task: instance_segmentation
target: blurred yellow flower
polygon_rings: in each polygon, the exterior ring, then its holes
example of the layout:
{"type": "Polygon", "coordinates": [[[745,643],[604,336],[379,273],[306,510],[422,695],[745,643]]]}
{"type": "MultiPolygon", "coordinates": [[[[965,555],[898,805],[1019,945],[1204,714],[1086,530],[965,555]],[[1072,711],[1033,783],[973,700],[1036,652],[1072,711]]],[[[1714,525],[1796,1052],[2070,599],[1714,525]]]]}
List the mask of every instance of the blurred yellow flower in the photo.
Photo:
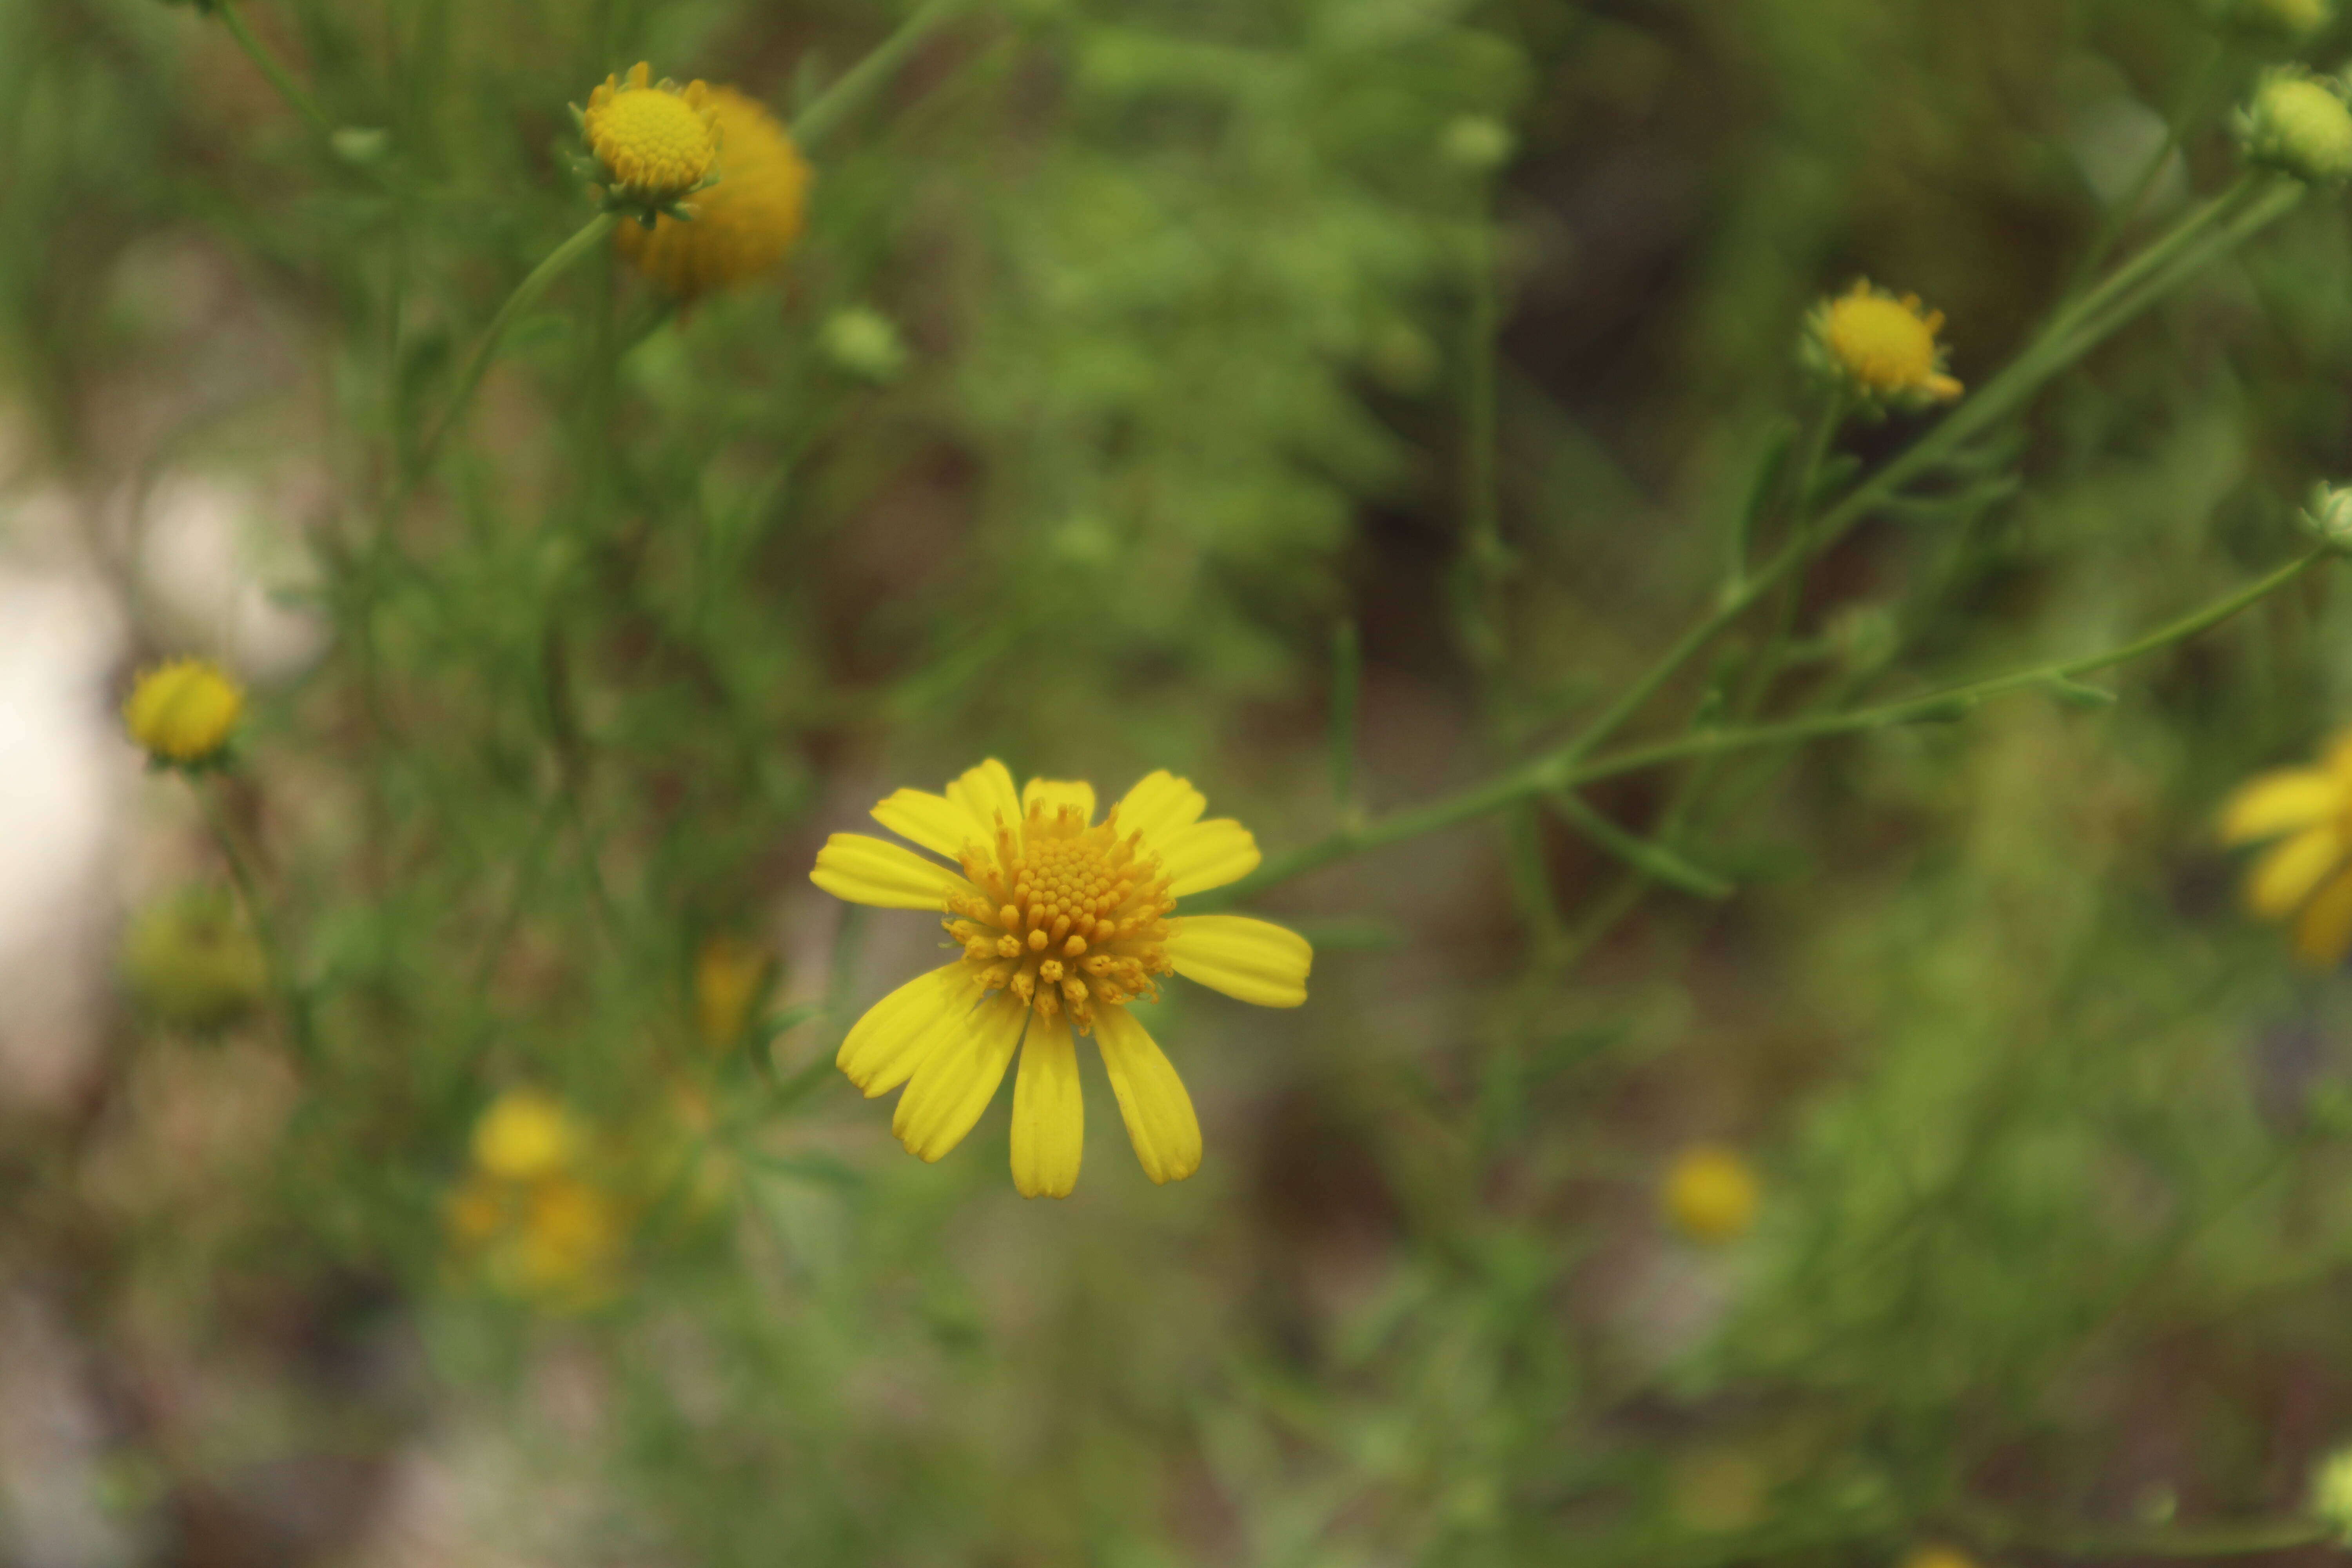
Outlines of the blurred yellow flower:
{"type": "Polygon", "coordinates": [[[1912,1547],[1902,1559],[1901,1568],[1979,1568],[1974,1560],[1967,1553],[1956,1548],[1941,1543],[1929,1543],[1912,1547]]]}
{"type": "Polygon", "coordinates": [[[694,971],[694,999],[697,1030],[706,1045],[721,1050],[740,1040],[769,986],[773,965],[769,952],[759,945],[723,934],[707,938],[697,953],[694,971]]]}
{"type": "Polygon", "coordinates": [[[719,135],[706,85],[698,80],[681,89],[671,80],[651,83],[648,63],[638,62],[625,79],[614,75],[593,90],[582,121],[585,137],[612,195],[624,201],[660,207],[696,191],[710,175],[719,157],[719,135]]]}
{"type": "Polygon", "coordinates": [[[625,1239],[625,1213],[613,1193],[583,1173],[590,1142],[584,1131],[563,1107],[534,1090],[514,1090],[503,1095],[484,1113],[472,1136],[474,1173],[449,1195],[444,1222],[460,1262],[501,1292],[554,1310],[577,1310],[591,1306],[611,1294],[625,1239]]]}
{"type": "Polygon", "coordinates": [[[1751,1228],[1760,1204],[1760,1184],[1751,1166],[1736,1152],[1721,1146],[1699,1145],[1682,1151],[1669,1169],[1661,1194],[1662,1205],[1669,1221],[1690,1239],[1707,1244],[1725,1244],[1744,1235],[1751,1228]]]}
{"type": "Polygon", "coordinates": [[[1957,400],[1964,388],[1944,370],[1945,350],[1937,339],[1945,319],[1939,311],[1924,311],[1916,296],[1895,296],[1859,279],[1846,294],[1819,304],[1808,323],[1807,358],[1861,397],[1916,404],[1957,400]]]}
{"type": "Polygon", "coordinates": [[[131,739],[157,760],[184,764],[198,763],[215,758],[226,744],[242,714],[246,696],[240,685],[213,663],[200,659],[184,658],[169,661],[141,675],[123,708],[124,721],[131,739]]]}
{"type": "Polygon", "coordinates": [[[2308,963],[2324,968],[2339,963],[2352,948],[2352,730],[2331,742],[2316,765],[2261,773],[2240,788],[2224,805],[2220,821],[2221,837],[2231,845],[2281,840],[2254,862],[2246,885],[2246,900],[2253,911],[2265,919],[2294,921],[2295,952],[2308,963]]]}
{"type": "Polygon", "coordinates": [[[756,100],[728,87],[709,88],[702,98],[720,140],[715,180],[694,195],[691,222],[660,216],[651,230],[628,223],[616,230],[615,245],[640,272],[676,296],[688,300],[751,280],[773,267],[788,253],[802,229],[811,174],[785,129],[756,100]]]}
{"type": "Polygon", "coordinates": [[[1303,937],[1265,921],[1230,914],[1174,918],[1178,899],[1239,880],[1261,860],[1253,837],[1233,819],[1200,820],[1206,799],[1186,781],[1159,771],[1139,782],[1097,823],[1091,784],[1033,779],[1018,793],[1006,767],[992,758],[933,795],[902,788],[872,810],[882,826],[960,866],[961,874],[885,839],[835,833],[820,854],[811,879],[835,897],[877,907],[939,910],[964,957],[906,984],[866,1012],[841,1047],[837,1064],[871,1098],[904,1085],[892,1129],[912,1153],[935,1162],[963,1139],[991,1100],[1016,1053],[1022,1058],[1013,1106],[1012,1169],[1023,1195],[1067,1196],[1077,1177],[1084,1132],[1073,1031],[1095,1036],[1138,1158],[1155,1184],[1189,1177],[1201,1161],[1200,1126],[1185,1088],[1129,1005],[1157,996],[1157,977],[1174,973],[1259,1006],[1296,1006],[1305,1002],[1312,952],[1303,937]]]}

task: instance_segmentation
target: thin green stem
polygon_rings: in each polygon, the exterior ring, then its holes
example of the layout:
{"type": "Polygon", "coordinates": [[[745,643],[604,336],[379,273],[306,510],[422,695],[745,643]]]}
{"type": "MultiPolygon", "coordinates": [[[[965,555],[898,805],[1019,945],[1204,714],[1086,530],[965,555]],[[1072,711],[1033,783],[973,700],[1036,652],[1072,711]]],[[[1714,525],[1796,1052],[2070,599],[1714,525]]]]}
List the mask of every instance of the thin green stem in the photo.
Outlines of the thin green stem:
{"type": "Polygon", "coordinates": [[[932,33],[961,8],[967,0],[928,0],[908,16],[891,35],[801,110],[791,125],[792,137],[804,149],[814,147],[877,94],[932,33]]]}
{"type": "Polygon", "coordinates": [[[556,279],[593,250],[611,233],[617,220],[613,214],[600,213],[547,256],[513,290],[488,324],[459,376],[441,416],[422,437],[411,458],[405,479],[412,479],[428,468],[440,445],[457,424],[495,356],[499,343],[518,316],[536,302],[556,279]]]}
{"type": "Polygon", "coordinates": [[[1334,629],[1328,744],[1330,777],[1335,808],[1342,818],[1351,817],[1358,810],[1356,771],[1358,742],[1358,716],[1361,675],[1360,637],[1354,620],[1342,618],[1334,629]]]}
{"type": "Polygon", "coordinates": [[[2039,664],[1895,703],[1781,722],[1717,729],[1582,762],[1573,742],[1447,798],[1332,834],[1265,864],[1254,874],[1202,901],[1226,905],[1342,858],[1475,820],[1535,795],[1578,789],[1597,781],[1691,757],[1927,721],[1959,718],[1988,698],[2033,687],[2060,692],[2076,678],[2128,661],[2195,637],[2277,591],[2336,552],[2324,547],[2297,558],[2214,603],[2124,645],[2078,658],[2039,664]]]}
{"type": "Polygon", "coordinates": [[[294,978],[289,956],[280,942],[267,902],[262,897],[251,858],[206,782],[191,778],[189,784],[265,958],[272,989],[276,994],[298,1055],[307,1061],[317,1057],[315,1031],[307,997],[294,978]]]}
{"type": "Polygon", "coordinates": [[[245,22],[236,0],[218,0],[217,12],[226,30],[285,101],[303,118],[322,140],[331,139],[336,128],[318,103],[245,22]]]}
{"type": "Polygon", "coordinates": [[[2167,122],[2167,133],[2153,156],[2146,163],[2125,195],[2108,208],[2095,236],[2060,299],[2070,301],[2105,260],[2114,246],[2145,204],[2166,168],[2182,150],[2189,127],[2199,117],[2214,86],[2221,80],[2231,54],[2227,39],[2217,36],[2209,46],[2204,58],[2167,122]]]}
{"type": "Polygon", "coordinates": [[[1502,312],[1490,195],[1483,195],[1474,224],[1468,265],[1470,306],[1465,326],[1465,385],[1464,395],[1463,552],[1459,569],[1459,616],[1465,648],[1474,671],[1489,679],[1504,662],[1503,594],[1510,561],[1500,533],[1498,492],[1497,338],[1502,312]]]}

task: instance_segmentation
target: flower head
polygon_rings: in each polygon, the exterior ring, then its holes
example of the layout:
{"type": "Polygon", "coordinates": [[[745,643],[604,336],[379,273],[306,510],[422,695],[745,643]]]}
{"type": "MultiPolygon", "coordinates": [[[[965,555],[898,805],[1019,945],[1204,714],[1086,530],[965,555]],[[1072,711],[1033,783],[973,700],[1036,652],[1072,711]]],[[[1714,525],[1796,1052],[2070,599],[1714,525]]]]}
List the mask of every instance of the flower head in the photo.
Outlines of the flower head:
{"type": "Polygon", "coordinates": [[[1137,1155],[1155,1184],[1189,1177],[1201,1161],[1200,1126],[1184,1086],[1135,1013],[1135,1004],[1156,999],[1160,978],[1177,973],[1259,1006],[1301,1005],[1313,956],[1307,942],[1286,929],[1244,916],[1175,916],[1180,899],[1240,879],[1260,862],[1254,837],[1232,819],[1200,820],[1206,799],[1186,781],[1158,771],[1139,782],[1097,822],[1090,784],[1033,779],[1019,792],[1003,763],[990,759],[934,795],[902,788],[873,808],[877,821],[925,849],[956,861],[957,870],[868,835],[834,834],[819,856],[811,879],[835,897],[878,907],[938,910],[961,957],[895,990],[863,1016],[841,1047],[837,1064],[870,1098],[906,1085],[892,1127],[909,1152],[933,1162],[956,1146],[983,1112],[1017,1052],[1021,1058],[1013,1110],[1012,1167],[1023,1194],[1067,1196],[1078,1175],[1084,1123],[1073,1032],[1096,1038],[1137,1155]]]}
{"type": "Polygon", "coordinates": [[[1681,1152],[1669,1169],[1661,1194],[1662,1205],[1669,1221],[1691,1240],[1718,1245],[1738,1239],[1751,1228],[1760,1203],[1760,1184],[1751,1166],[1737,1152],[1720,1146],[1698,1145],[1681,1152]]]}
{"type": "Polygon", "coordinates": [[[1821,302],[1809,318],[1804,355],[1810,365],[1863,400],[1914,407],[1958,399],[1962,384],[1945,372],[1946,351],[1937,339],[1945,320],[1940,311],[1924,311],[1916,296],[1895,296],[1858,279],[1846,294],[1821,302]]]}
{"type": "Polygon", "coordinates": [[[635,212],[645,223],[709,182],[719,162],[719,134],[706,85],[698,80],[682,88],[667,79],[654,84],[646,62],[638,62],[625,79],[614,75],[594,89],[580,120],[588,146],[599,167],[608,199],[635,212]]]}
{"type": "Polygon", "coordinates": [[[215,1030],[236,1021],[262,997],[269,977],[266,954],[225,889],[197,889],[148,906],[132,920],[123,940],[121,960],[122,976],[139,1005],[162,1021],[198,1030],[215,1030]]]}
{"type": "Polygon", "coordinates": [[[716,1050],[730,1047],[740,1040],[755,1009],[767,992],[774,968],[769,952],[759,945],[731,936],[719,935],[707,939],[697,952],[694,968],[694,1006],[698,1032],[705,1043],[716,1050]]]}
{"type": "Polygon", "coordinates": [[[2340,184],[2352,178],[2352,108],[2347,108],[2344,85],[2336,79],[2315,77],[2294,67],[2269,72],[2249,103],[2235,116],[2235,127],[2247,159],[2253,163],[2310,184],[2340,184]]]}
{"type": "Polygon", "coordinates": [[[2339,552],[2352,551],[2352,486],[2336,486],[2322,482],[2315,485],[2309,500],[2300,515],[2302,522],[2318,541],[2339,552]]]}
{"type": "Polygon", "coordinates": [[[2352,948],[2352,730],[2332,741],[2316,765],[2268,772],[2250,780],[2225,803],[2219,825],[2223,840],[2233,845],[2278,840],[2252,867],[2245,897],[2253,911],[2265,919],[2294,921],[2295,951],[2304,961],[2318,968],[2337,964],[2352,948]]]}
{"type": "Polygon", "coordinates": [[[503,1095],[485,1111],[472,1137],[473,1172],[449,1196],[444,1220],[457,1259],[502,1293],[562,1311],[592,1306],[611,1293],[625,1242],[625,1210],[611,1190],[586,1173],[592,1145],[584,1129],[558,1103],[533,1090],[514,1090],[503,1095]]]}
{"type": "Polygon", "coordinates": [[[238,683],[214,664],[201,659],[184,658],[169,661],[141,675],[121,711],[131,737],[157,762],[183,765],[196,765],[215,759],[226,746],[242,714],[246,696],[238,683]]]}
{"type": "Polygon", "coordinates": [[[614,237],[619,250],[639,271],[675,296],[688,300],[752,279],[782,260],[802,232],[810,172],[786,131],[758,101],[732,89],[695,84],[686,91],[697,94],[716,130],[721,150],[714,178],[694,195],[690,223],[667,216],[657,217],[649,230],[637,225],[622,225],[614,237]]]}

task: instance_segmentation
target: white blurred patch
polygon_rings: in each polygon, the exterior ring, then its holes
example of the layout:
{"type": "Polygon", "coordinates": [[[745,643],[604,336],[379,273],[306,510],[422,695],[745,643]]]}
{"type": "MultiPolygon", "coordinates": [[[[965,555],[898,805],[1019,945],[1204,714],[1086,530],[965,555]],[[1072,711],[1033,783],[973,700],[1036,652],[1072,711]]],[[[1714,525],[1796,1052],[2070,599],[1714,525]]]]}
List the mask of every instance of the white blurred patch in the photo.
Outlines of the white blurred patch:
{"type": "Polygon", "coordinates": [[[106,682],[122,647],[125,629],[110,597],[93,576],[52,569],[40,570],[0,564],[0,1100],[55,1108],[69,1097],[90,1064],[104,984],[103,954],[112,916],[110,868],[120,806],[138,764],[113,728],[106,682]]]}
{"type": "Polygon", "coordinates": [[[282,594],[313,580],[291,524],[273,517],[262,493],[245,486],[197,474],[175,473],[158,480],[142,507],[143,533],[138,564],[141,590],[153,621],[150,637],[180,650],[214,656],[256,681],[266,682],[289,675],[315,659],[325,646],[325,632],[314,615],[282,602],[282,594]]]}
{"type": "Polygon", "coordinates": [[[134,1561],[134,1542],[101,1506],[105,1436],[85,1383],[79,1354],[50,1310],[27,1295],[0,1300],[0,1559],[22,1568],[110,1568],[134,1561]]]}

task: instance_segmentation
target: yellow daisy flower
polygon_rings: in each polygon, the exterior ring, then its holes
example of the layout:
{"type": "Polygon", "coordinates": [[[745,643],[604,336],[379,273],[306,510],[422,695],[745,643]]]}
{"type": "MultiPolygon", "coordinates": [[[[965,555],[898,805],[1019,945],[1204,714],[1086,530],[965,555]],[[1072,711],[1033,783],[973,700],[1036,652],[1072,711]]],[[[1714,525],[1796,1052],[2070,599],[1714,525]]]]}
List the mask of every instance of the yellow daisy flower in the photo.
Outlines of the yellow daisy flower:
{"type": "Polygon", "coordinates": [[[887,828],[960,867],[953,870],[889,841],[857,834],[834,834],[819,856],[811,879],[835,897],[869,906],[937,910],[963,956],[898,988],[862,1016],[841,1047],[836,1063],[871,1099],[904,1085],[892,1131],[919,1158],[935,1162],[961,1142],[987,1106],[1017,1052],[1021,1058],[1013,1107],[1012,1171],[1023,1195],[1067,1196],[1079,1173],[1084,1119],[1073,1033],[1095,1037],[1137,1156],[1153,1183],[1184,1179],[1198,1168],[1202,1147],[1197,1117],[1183,1084],[1130,1005],[1157,996],[1157,978],[1178,973],[1255,1005],[1294,1006],[1303,1004],[1313,952],[1303,937],[1264,921],[1225,914],[1175,918],[1179,899],[1239,880],[1261,861],[1254,837],[1233,819],[1201,820],[1206,799],[1185,780],[1157,771],[1139,783],[1097,823],[1091,784],[1034,778],[1019,792],[1006,766],[992,758],[950,783],[942,795],[899,789],[871,813],[887,828]]]}
{"type": "Polygon", "coordinates": [[[215,758],[226,746],[242,714],[246,696],[241,685],[216,666],[203,659],[183,658],[169,661],[141,675],[122,710],[129,735],[156,761],[182,764],[200,763],[215,758]]]}
{"type": "Polygon", "coordinates": [[[706,84],[697,80],[683,88],[669,80],[653,83],[647,62],[638,62],[625,79],[613,75],[593,90],[581,121],[585,138],[614,198],[656,208],[697,191],[710,176],[719,160],[719,134],[706,84]]]}
{"type": "Polygon", "coordinates": [[[1720,1244],[1738,1239],[1752,1227],[1760,1202],[1760,1184],[1750,1164],[1735,1151],[1718,1146],[1700,1145],[1685,1150],[1671,1165],[1661,1193],[1662,1205],[1669,1220],[1689,1239],[1706,1244],[1720,1244]]]}
{"type": "Polygon", "coordinates": [[[2294,920],[2295,951],[2305,962],[2322,968],[2338,963],[2352,948],[2352,730],[2332,742],[2316,766],[2272,771],[2247,782],[2225,805],[2219,822],[2222,839],[2232,846],[2280,839],[2254,863],[2246,884],[2246,900],[2255,913],[2268,920],[2294,920]]]}
{"type": "Polygon", "coordinates": [[[1818,305],[1808,323],[1807,357],[1819,369],[1841,380],[1856,396],[1914,405],[1956,400],[1964,391],[1960,383],[1944,372],[1945,350],[1937,339],[1945,320],[1940,311],[1924,311],[1916,295],[1895,296],[1858,279],[1846,294],[1818,305]]]}
{"type": "Polygon", "coordinates": [[[787,132],[760,102],[729,87],[709,88],[702,100],[719,136],[721,153],[715,180],[693,195],[690,223],[659,216],[650,231],[635,224],[621,225],[614,233],[617,248],[641,273],[679,299],[689,300],[751,280],[775,266],[788,253],[802,230],[811,174],[787,132]]]}

